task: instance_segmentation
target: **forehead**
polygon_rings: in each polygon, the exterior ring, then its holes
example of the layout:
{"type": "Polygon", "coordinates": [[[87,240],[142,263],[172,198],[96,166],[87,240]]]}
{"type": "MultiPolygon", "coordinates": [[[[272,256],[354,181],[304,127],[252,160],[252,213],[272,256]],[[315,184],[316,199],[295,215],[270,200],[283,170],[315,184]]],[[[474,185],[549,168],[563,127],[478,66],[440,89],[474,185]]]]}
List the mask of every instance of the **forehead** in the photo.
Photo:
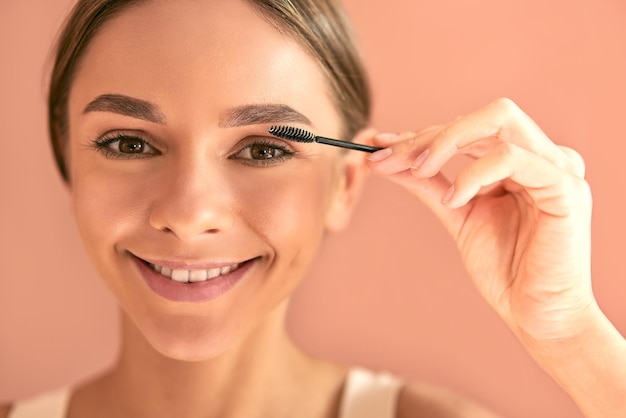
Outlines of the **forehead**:
{"type": "Polygon", "coordinates": [[[177,113],[189,117],[198,114],[207,115],[216,113],[220,109],[252,103],[284,103],[303,113],[313,121],[324,120],[338,126],[338,117],[333,108],[327,83],[316,61],[291,37],[282,33],[249,4],[241,0],[179,0],[175,1],[148,1],[128,8],[105,24],[91,42],[75,78],[70,97],[70,112],[101,94],[120,93],[156,103],[170,116],[177,113]]]}

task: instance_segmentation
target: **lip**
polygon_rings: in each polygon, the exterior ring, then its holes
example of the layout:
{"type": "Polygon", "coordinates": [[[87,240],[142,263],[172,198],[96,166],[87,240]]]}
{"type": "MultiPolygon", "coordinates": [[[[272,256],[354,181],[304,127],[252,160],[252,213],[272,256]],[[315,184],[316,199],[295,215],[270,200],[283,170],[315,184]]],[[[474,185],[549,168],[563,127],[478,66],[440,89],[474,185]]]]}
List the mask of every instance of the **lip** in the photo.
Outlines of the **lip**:
{"type": "MultiPolygon", "coordinates": [[[[138,269],[142,277],[150,289],[160,296],[168,300],[178,302],[187,302],[202,303],[216,298],[226,293],[240,282],[251,267],[258,258],[251,259],[240,263],[238,268],[235,271],[224,274],[216,278],[202,282],[190,283],[179,283],[158,273],[148,266],[148,261],[142,259],[132,254],[130,254],[138,269]]],[[[235,264],[216,264],[186,263],[158,261],[152,264],[156,264],[172,268],[192,270],[197,269],[207,269],[235,264]]]]}

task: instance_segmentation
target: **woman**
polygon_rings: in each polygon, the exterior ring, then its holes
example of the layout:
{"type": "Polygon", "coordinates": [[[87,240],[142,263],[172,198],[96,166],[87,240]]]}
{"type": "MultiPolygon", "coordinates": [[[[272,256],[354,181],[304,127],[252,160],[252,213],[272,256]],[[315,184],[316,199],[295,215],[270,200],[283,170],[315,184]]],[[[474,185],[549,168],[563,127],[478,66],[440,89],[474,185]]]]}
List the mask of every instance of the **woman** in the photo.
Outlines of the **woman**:
{"type": "MultiPolygon", "coordinates": [[[[590,195],[581,158],[574,151],[556,145],[512,102],[504,98],[446,125],[394,135],[367,129],[368,93],[360,65],[336,8],[324,2],[223,1],[80,2],[62,39],[50,91],[50,128],[59,166],[68,182],[78,226],[89,256],[123,309],[123,334],[120,358],[113,369],[70,392],[53,397],[71,417],[158,416],[320,416],[491,416],[470,402],[385,376],[373,376],[308,357],[290,342],[282,326],[288,298],[311,262],[325,231],[340,229],[348,219],[368,170],[401,184],[426,203],[450,231],[479,290],[541,366],[557,380],[589,417],[623,415],[624,371],[625,342],[597,307],[590,285],[589,251],[590,195]],[[267,129],[275,123],[301,127],[326,136],[349,138],[384,148],[370,156],[315,144],[293,143],[268,136],[267,129]],[[459,152],[475,158],[451,183],[438,172],[447,161],[459,152]],[[363,401],[362,387],[373,393],[363,401]]],[[[4,416],[22,416],[29,403],[4,407],[4,416]]]]}

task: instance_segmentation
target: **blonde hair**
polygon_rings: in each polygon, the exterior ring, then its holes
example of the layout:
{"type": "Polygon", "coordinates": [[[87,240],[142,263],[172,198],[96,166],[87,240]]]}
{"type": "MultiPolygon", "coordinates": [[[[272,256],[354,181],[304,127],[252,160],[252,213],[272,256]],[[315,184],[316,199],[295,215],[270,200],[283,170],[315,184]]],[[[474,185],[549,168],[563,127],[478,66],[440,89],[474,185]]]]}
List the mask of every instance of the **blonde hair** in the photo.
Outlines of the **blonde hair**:
{"type": "MultiPolygon", "coordinates": [[[[371,108],[370,92],[365,71],[346,15],[338,1],[330,0],[246,0],[279,30],[293,37],[319,64],[329,83],[334,103],[344,122],[344,131],[341,135],[346,139],[351,139],[357,131],[365,126],[369,119],[371,108]]],[[[57,165],[64,180],[69,181],[64,152],[68,131],[68,99],[75,72],[90,42],[103,24],[129,7],[142,3],[147,0],[79,0],[72,10],[61,30],[56,46],[55,57],[50,80],[48,99],[48,121],[49,133],[57,165]]]]}

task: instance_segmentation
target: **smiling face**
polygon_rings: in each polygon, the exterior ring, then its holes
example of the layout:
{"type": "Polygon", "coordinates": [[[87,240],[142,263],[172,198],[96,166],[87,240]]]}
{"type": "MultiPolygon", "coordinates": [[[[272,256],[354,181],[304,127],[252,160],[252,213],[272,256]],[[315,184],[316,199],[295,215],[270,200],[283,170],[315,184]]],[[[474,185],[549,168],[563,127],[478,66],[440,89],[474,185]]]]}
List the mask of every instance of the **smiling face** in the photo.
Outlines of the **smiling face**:
{"type": "Polygon", "coordinates": [[[349,196],[356,187],[361,158],[345,157],[339,149],[322,145],[293,143],[268,136],[267,129],[274,124],[289,124],[331,137],[341,132],[341,121],[329,95],[327,83],[316,63],[297,43],[278,31],[244,1],[223,0],[207,2],[187,1],[150,1],[130,8],[104,25],[90,44],[70,91],[68,161],[73,205],[79,230],[92,261],[129,317],[158,351],[175,358],[198,359],[217,355],[266,316],[288,296],[306,272],[326,229],[343,223],[353,201],[349,196]]]}

